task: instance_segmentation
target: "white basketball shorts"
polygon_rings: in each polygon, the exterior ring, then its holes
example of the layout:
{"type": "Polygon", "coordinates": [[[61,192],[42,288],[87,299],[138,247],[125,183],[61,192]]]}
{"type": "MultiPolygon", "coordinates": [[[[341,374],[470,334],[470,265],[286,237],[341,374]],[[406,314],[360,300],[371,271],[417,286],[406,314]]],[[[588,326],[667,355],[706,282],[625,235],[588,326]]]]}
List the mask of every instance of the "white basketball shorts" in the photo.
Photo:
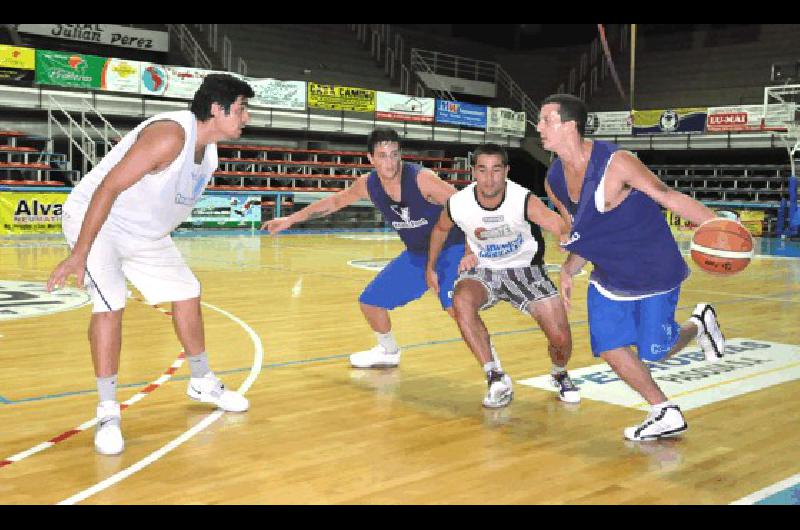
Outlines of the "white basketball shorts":
{"type": "MultiPolygon", "coordinates": [[[[157,240],[145,240],[116,229],[107,222],[100,230],[90,250],[88,257],[84,283],[93,301],[93,312],[105,312],[119,310],[125,307],[127,294],[126,278],[138,289],[150,304],[192,299],[200,295],[200,283],[188,267],[170,236],[157,240]]],[[[62,229],[70,248],[75,246],[84,216],[74,217],[65,211],[62,217],[62,229]]]]}

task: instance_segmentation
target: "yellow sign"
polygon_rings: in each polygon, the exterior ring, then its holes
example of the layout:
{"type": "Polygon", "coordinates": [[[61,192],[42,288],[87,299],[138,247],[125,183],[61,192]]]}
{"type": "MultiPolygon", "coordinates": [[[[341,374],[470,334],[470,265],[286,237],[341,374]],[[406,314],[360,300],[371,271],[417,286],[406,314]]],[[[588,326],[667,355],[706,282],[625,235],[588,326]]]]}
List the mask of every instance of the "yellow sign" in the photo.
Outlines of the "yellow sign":
{"type": "Polygon", "coordinates": [[[763,226],[765,218],[765,212],[757,210],[741,210],[736,213],[738,213],[741,224],[750,231],[753,236],[762,236],[763,232],[763,226]]]}
{"type": "Polygon", "coordinates": [[[68,193],[24,192],[0,192],[0,234],[49,233],[61,233],[61,220],[63,204],[67,197],[68,193]]]}
{"type": "Polygon", "coordinates": [[[0,45],[0,68],[9,68],[31,70],[35,70],[35,49],[31,48],[18,47],[6,45],[0,45]]]}
{"type": "Polygon", "coordinates": [[[376,91],[367,89],[332,85],[325,85],[309,82],[308,85],[308,106],[311,107],[330,110],[342,110],[360,112],[374,112],[376,108],[376,91]]]}

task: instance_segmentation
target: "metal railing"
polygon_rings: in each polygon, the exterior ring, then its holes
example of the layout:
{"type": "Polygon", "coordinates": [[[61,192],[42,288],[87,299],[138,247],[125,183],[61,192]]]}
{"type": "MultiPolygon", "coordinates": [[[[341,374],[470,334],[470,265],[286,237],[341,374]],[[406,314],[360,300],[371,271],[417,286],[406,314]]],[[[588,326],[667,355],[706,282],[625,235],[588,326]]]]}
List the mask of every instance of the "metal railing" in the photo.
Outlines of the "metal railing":
{"type": "MultiPolygon", "coordinates": [[[[572,67],[567,74],[567,80],[558,85],[557,92],[576,95],[585,101],[600,89],[610,72],[610,66],[607,61],[605,54],[601,52],[600,37],[595,37],[589,45],[589,49],[579,55],[578,65],[572,67]]],[[[628,49],[629,33],[629,25],[621,23],[617,40],[610,39],[609,43],[612,47],[612,54],[620,54],[628,49]]]]}
{"type": "Polygon", "coordinates": [[[246,61],[240,56],[234,57],[233,46],[231,39],[223,31],[221,39],[219,24],[194,24],[195,28],[205,36],[200,38],[206,42],[210,51],[215,55],[225,71],[234,72],[246,77],[248,71],[248,66],[246,61]]]}
{"type": "Polygon", "coordinates": [[[213,67],[212,62],[204,52],[199,44],[185,24],[167,24],[167,26],[170,38],[175,37],[179,44],[180,50],[195,68],[211,69],[213,67]]]}
{"type": "Polygon", "coordinates": [[[89,135],[86,131],[58,101],[52,96],[48,96],[48,152],[54,152],[54,146],[53,125],[57,126],[67,138],[69,145],[67,155],[68,169],[73,170],[73,149],[77,149],[82,155],[82,166],[83,174],[87,173],[89,164],[95,166],[98,160],[96,143],[89,135]],[[66,125],[59,121],[57,111],[60,111],[66,119],[66,125]],[[80,143],[75,139],[76,133],[80,141],[80,143]]]}

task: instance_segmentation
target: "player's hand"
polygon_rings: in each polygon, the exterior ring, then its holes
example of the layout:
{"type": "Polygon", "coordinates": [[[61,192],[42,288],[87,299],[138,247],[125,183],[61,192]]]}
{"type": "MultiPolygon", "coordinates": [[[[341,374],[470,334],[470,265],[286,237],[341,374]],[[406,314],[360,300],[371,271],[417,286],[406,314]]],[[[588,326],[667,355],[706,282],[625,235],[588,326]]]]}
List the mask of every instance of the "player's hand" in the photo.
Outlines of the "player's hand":
{"type": "Polygon", "coordinates": [[[477,255],[473,254],[466,254],[461,260],[459,264],[458,271],[460,273],[472,269],[476,267],[478,263],[478,259],[477,255]]]}
{"type": "Polygon", "coordinates": [[[565,272],[563,267],[560,274],[560,294],[566,311],[569,312],[571,307],[572,279],[572,276],[565,272]]]}
{"type": "Polygon", "coordinates": [[[60,263],[51,274],[46,287],[47,291],[50,292],[55,288],[62,288],[68,279],[70,275],[76,275],[77,285],[81,287],[84,285],[84,279],[86,267],[86,257],[79,254],[72,254],[60,263]]]}
{"type": "Polygon", "coordinates": [[[439,293],[439,284],[438,275],[436,271],[432,269],[426,269],[426,282],[429,288],[434,291],[438,295],[439,293]]]}
{"type": "Polygon", "coordinates": [[[278,217],[268,221],[262,223],[261,228],[262,230],[266,230],[273,235],[278,233],[291,227],[294,223],[287,217],[278,217]]]}

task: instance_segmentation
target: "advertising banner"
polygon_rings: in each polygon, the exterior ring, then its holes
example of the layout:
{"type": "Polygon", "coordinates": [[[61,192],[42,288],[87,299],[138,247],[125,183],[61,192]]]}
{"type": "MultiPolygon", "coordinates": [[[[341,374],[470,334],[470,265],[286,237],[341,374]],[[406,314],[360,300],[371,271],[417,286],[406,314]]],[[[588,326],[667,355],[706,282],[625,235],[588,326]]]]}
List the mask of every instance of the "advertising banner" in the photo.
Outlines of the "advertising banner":
{"type": "Polygon", "coordinates": [[[245,78],[245,80],[252,88],[256,96],[248,101],[251,106],[259,106],[282,109],[293,110],[306,110],[306,83],[303,81],[285,81],[274,79],[268,79],[245,78]]]}
{"type": "Polygon", "coordinates": [[[488,132],[519,137],[524,137],[526,128],[526,116],[525,112],[517,112],[507,108],[498,108],[488,107],[487,112],[487,124],[486,129],[488,132]]]}
{"type": "Polygon", "coordinates": [[[34,79],[35,69],[35,49],[31,48],[18,47],[5,45],[0,45],[0,82],[7,84],[14,84],[31,85],[34,79]]]}
{"type": "Polygon", "coordinates": [[[256,226],[260,226],[261,220],[261,196],[203,196],[195,205],[189,218],[184,224],[201,228],[229,228],[256,226]]]}
{"type": "Polygon", "coordinates": [[[592,112],[588,113],[586,127],[586,134],[599,136],[606,135],[632,135],[633,119],[631,112],[627,111],[619,111],[617,112],[592,112]]]}
{"type": "Polygon", "coordinates": [[[140,69],[140,93],[144,95],[161,96],[182,99],[192,99],[196,91],[200,86],[206,75],[215,72],[207,70],[188,67],[159,65],[150,63],[142,63],[140,69]]]}
{"type": "Polygon", "coordinates": [[[141,62],[112,58],[107,60],[103,69],[101,79],[101,89],[110,91],[136,93],[140,92],[141,62]]]}
{"type": "Polygon", "coordinates": [[[764,117],[764,105],[750,105],[719,107],[712,107],[708,109],[707,124],[706,128],[708,132],[749,131],[761,129],[761,118],[765,118],[765,127],[783,127],[788,122],[794,121],[796,105],[791,103],[768,105],[767,113],[764,117]]]}
{"type": "Polygon", "coordinates": [[[333,85],[326,85],[308,82],[308,107],[332,110],[352,111],[359,112],[374,112],[376,109],[376,91],[367,89],[333,85]]]}
{"type": "Polygon", "coordinates": [[[482,129],[486,129],[487,119],[487,106],[454,101],[437,99],[436,104],[436,108],[435,119],[437,123],[460,125],[482,129]]]}
{"type": "Polygon", "coordinates": [[[61,233],[61,220],[63,204],[67,197],[68,193],[26,192],[0,192],[0,234],[53,233],[61,233]]]}
{"type": "Polygon", "coordinates": [[[20,32],[54,38],[124,47],[128,48],[164,52],[168,51],[169,37],[167,31],[157,31],[107,24],[19,24],[17,30],[20,32]]]}
{"type": "Polygon", "coordinates": [[[633,111],[633,135],[658,135],[681,134],[702,134],[705,129],[706,119],[708,108],[682,108],[658,110],[633,111]]]}
{"type": "Polygon", "coordinates": [[[418,97],[386,92],[377,92],[376,118],[381,120],[404,121],[423,123],[431,123],[434,121],[435,109],[435,98],[430,98],[418,97]]]}
{"type": "Polygon", "coordinates": [[[35,79],[37,83],[68,87],[97,89],[101,88],[101,79],[107,60],[106,58],[89,55],[36,49],[36,70],[35,79]]]}

